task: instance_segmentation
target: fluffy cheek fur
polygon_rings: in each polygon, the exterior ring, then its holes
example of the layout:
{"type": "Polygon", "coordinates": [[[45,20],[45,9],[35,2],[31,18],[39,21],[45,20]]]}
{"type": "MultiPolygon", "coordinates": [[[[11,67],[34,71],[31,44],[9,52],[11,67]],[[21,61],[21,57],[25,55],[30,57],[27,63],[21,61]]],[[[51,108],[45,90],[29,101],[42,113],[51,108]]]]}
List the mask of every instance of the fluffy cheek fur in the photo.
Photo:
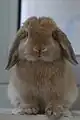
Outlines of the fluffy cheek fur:
{"type": "MultiPolygon", "coordinates": [[[[45,44],[44,46],[46,49],[46,51],[42,51],[40,54],[40,57],[38,53],[39,52],[37,52],[33,50],[35,46],[33,42],[32,46],[31,43],[30,45],[27,39],[25,42],[23,40],[20,44],[19,49],[19,55],[20,59],[25,59],[29,61],[36,61],[40,60],[48,62],[52,62],[52,61],[57,59],[60,58],[61,52],[61,51],[60,47],[58,43],[52,39],[50,44],[48,45],[45,44]]],[[[42,48],[42,45],[41,46],[42,48]]]]}

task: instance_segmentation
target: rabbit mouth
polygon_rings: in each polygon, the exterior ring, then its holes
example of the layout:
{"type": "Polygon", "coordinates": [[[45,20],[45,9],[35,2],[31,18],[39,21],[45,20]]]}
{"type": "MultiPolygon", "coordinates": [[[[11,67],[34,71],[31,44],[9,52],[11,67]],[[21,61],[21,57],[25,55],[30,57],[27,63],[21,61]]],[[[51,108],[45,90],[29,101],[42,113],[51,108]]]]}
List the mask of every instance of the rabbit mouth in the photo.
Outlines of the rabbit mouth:
{"type": "Polygon", "coordinates": [[[27,55],[26,57],[25,55],[25,59],[29,61],[34,61],[32,62],[36,61],[39,61],[40,59],[40,57],[36,57],[35,55],[35,57],[31,55],[27,55]]]}
{"type": "Polygon", "coordinates": [[[25,58],[26,60],[35,62],[38,61],[51,62],[53,61],[53,59],[47,56],[35,56],[35,57],[31,55],[29,55],[25,56],[25,58]]]}

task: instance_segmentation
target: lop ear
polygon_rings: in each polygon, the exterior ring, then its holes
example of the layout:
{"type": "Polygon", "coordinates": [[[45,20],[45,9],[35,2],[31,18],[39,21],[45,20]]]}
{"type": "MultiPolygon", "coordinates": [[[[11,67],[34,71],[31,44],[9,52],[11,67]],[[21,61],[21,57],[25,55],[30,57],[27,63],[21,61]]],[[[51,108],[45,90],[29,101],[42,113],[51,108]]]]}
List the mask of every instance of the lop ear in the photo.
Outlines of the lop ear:
{"type": "Polygon", "coordinates": [[[26,37],[26,31],[22,28],[20,29],[19,30],[16,35],[15,39],[10,49],[8,58],[8,62],[5,69],[8,70],[11,68],[19,61],[18,56],[18,48],[21,40],[26,37]]]}
{"type": "Polygon", "coordinates": [[[69,40],[68,39],[67,35],[62,31],[58,28],[59,29],[57,29],[53,32],[53,36],[55,40],[57,40],[60,45],[60,46],[62,50],[62,55],[70,62],[74,65],[77,65],[78,63],[76,59],[76,56],[73,49],[71,44],[69,40]]]}

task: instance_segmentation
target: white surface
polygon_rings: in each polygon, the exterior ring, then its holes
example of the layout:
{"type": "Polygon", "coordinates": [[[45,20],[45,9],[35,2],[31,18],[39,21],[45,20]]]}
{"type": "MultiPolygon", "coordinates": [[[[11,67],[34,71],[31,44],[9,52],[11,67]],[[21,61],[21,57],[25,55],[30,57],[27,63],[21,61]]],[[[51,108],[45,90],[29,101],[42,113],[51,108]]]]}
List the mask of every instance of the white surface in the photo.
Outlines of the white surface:
{"type": "MultiPolygon", "coordinates": [[[[31,115],[32,116],[28,115],[27,116],[25,115],[14,115],[4,114],[0,114],[0,120],[49,120],[46,116],[42,115],[39,115],[35,116],[37,115],[33,116],[31,115]]],[[[62,120],[80,120],[80,117],[78,116],[76,117],[75,117],[68,119],[64,118],[66,119],[59,119],[62,120]]]]}
{"type": "MultiPolygon", "coordinates": [[[[4,109],[0,108],[0,120],[49,120],[47,116],[43,115],[11,115],[11,110],[13,109],[6,109],[2,108],[4,109]]],[[[59,120],[80,120],[80,111],[73,111],[72,114],[73,112],[73,117],[72,117],[68,119],[69,118],[61,119],[59,120]]],[[[53,120],[52,118],[51,120],[53,120]]]]}
{"type": "Polygon", "coordinates": [[[48,120],[48,118],[44,116],[28,116],[16,115],[10,115],[0,114],[0,120],[48,120]]]}

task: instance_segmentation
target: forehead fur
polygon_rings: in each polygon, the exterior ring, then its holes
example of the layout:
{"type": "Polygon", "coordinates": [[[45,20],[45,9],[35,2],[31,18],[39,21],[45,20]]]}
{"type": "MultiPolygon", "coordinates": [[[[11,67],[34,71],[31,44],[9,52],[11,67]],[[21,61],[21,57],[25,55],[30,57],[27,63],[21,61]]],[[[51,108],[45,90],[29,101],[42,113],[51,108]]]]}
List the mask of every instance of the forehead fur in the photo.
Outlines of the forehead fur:
{"type": "Polygon", "coordinates": [[[56,23],[55,22],[52,18],[48,17],[39,17],[39,18],[35,16],[31,16],[33,17],[29,17],[23,24],[25,28],[31,27],[30,26],[34,28],[35,27],[36,28],[41,27],[39,28],[43,28],[47,30],[53,30],[54,31],[57,27],[56,23]]]}

